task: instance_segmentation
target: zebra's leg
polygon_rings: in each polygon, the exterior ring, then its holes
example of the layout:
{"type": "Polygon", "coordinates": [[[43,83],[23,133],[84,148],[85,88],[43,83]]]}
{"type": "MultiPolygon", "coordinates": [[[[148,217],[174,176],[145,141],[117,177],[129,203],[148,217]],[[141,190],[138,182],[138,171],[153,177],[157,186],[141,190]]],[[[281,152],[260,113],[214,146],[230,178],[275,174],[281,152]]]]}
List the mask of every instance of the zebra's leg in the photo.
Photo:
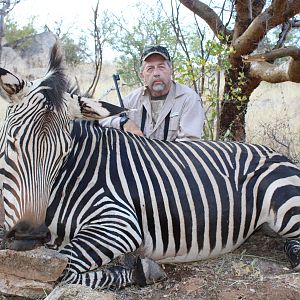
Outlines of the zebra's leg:
{"type": "Polygon", "coordinates": [[[124,266],[114,266],[99,270],[92,271],[84,273],[80,273],[69,272],[64,274],[60,279],[60,283],[76,284],[80,284],[94,288],[102,289],[109,288],[119,289],[123,287],[135,284],[135,285],[144,286],[163,280],[167,277],[166,274],[158,264],[152,260],[147,258],[142,258],[134,256],[126,256],[124,266]]]}
{"type": "Polygon", "coordinates": [[[140,286],[144,286],[148,285],[164,280],[167,276],[163,269],[161,268],[159,264],[152,260],[148,258],[140,258],[138,257],[135,267],[133,275],[134,283],[140,286]]]}
{"type": "Polygon", "coordinates": [[[132,278],[133,270],[129,268],[121,266],[110,267],[109,264],[121,255],[133,252],[142,244],[142,236],[139,224],[133,210],[125,209],[122,210],[112,205],[108,211],[108,209],[100,216],[96,215],[83,226],[78,231],[59,251],[68,257],[68,264],[60,280],[66,283],[76,283],[95,288],[120,287],[134,283],[132,278]],[[103,266],[108,265],[106,269],[103,266]]]}
{"type": "Polygon", "coordinates": [[[149,285],[166,279],[167,275],[158,263],[146,257],[142,257],[134,253],[128,253],[123,256],[119,256],[118,260],[121,264],[129,268],[133,269],[133,280],[135,285],[144,286],[149,285]]]}
{"type": "Polygon", "coordinates": [[[285,244],[284,249],[291,264],[294,270],[299,271],[300,271],[300,241],[298,240],[286,240],[285,244]]]}
{"type": "Polygon", "coordinates": [[[112,287],[119,288],[128,285],[135,284],[144,285],[158,280],[165,277],[164,272],[154,271],[157,264],[145,258],[138,258],[134,261],[125,263],[124,266],[109,266],[110,263],[115,263],[115,260],[127,253],[132,253],[138,249],[142,242],[142,238],[140,228],[137,220],[134,215],[127,214],[122,218],[111,218],[116,214],[111,214],[107,223],[100,219],[81,228],[77,234],[71,240],[71,241],[62,248],[60,252],[68,257],[68,265],[61,279],[64,282],[81,284],[95,288],[108,288],[112,287]]]}

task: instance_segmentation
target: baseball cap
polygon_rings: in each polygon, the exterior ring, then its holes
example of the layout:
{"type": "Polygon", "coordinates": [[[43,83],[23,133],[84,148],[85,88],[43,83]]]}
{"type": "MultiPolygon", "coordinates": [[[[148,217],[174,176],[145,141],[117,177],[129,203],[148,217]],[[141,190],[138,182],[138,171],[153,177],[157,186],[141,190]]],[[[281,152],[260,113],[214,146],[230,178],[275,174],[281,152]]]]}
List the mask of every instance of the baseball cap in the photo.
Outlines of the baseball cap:
{"type": "Polygon", "coordinates": [[[141,63],[147,59],[150,55],[154,54],[158,54],[160,55],[167,60],[170,60],[170,56],[168,51],[167,48],[166,48],[162,46],[158,45],[156,46],[149,46],[144,48],[141,58],[141,63]]]}

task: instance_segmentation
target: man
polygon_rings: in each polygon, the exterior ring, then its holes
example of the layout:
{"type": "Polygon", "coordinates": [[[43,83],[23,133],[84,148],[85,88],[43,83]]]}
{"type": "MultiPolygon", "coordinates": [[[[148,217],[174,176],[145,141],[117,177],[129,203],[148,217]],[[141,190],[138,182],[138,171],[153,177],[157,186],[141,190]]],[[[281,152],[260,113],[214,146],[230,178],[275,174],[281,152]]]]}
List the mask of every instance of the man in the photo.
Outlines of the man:
{"type": "Polygon", "coordinates": [[[202,132],[204,120],[204,112],[200,98],[198,94],[188,87],[172,81],[172,69],[170,60],[170,56],[167,49],[161,46],[153,46],[145,49],[141,58],[141,64],[140,75],[145,85],[135,90],[123,99],[125,108],[134,109],[128,112],[128,116],[111,118],[105,125],[121,129],[142,136],[154,139],[173,141],[200,140],[202,132]]]}

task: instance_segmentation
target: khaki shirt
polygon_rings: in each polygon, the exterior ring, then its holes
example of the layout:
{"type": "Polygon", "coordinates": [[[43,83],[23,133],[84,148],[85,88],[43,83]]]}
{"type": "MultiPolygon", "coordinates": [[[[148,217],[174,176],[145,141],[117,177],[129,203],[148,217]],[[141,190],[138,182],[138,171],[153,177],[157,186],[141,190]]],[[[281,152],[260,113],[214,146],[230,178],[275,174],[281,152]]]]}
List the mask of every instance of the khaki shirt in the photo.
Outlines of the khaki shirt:
{"type": "MultiPolygon", "coordinates": [[[[149,92],[142,87],[135,90],[123,99],[124,106],[129,109],[136,109],[133,111],[129,111],[127,115],[132,120],[140,127],[142,122],[143,107],[145,107],[146,113],[146,117],[144,129],[144,135],[149,138],[163,140],[164,138],[165,119],[170,112],[169,126],[167,140],[171,141],[198,140],[201,138],[204,121],[204,111],[200,97],[195,91],[184,85],[173,82],[170,90],[155,124],[153,123],[152,116],[150,98],[149,92]]],[[[100,122],[101,125],[110,127],[119,128],[120,117],[111,117],[100,122]]]]}

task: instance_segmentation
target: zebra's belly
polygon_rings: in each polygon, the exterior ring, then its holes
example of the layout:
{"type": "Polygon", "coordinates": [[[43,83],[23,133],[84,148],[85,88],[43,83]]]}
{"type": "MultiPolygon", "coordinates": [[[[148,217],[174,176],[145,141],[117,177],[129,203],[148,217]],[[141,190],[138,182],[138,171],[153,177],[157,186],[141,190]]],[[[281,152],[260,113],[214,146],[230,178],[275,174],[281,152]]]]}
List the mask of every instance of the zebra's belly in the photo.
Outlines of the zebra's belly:
{"type": "Polygon", "coordinates": [[[169,245],[165,252],[162,246],[162,243],[158,244],[153,250],[153,246],[146,238],[144,244],[136,251],[138,255],[149,258],[160,263],[180,263],[197,261],[211,258],[219,256],[232,251],[239,247],[246,239],[239,239],[235,244],[231,243],[227,243],[227,245],[223,247],[217,242],[215,249],[210,249],[209,245],[205,245],[200,251],[198,245],[193,245],[188,250],[184,242],[178,250],[175,249],[175,245],[169,245]]]}

